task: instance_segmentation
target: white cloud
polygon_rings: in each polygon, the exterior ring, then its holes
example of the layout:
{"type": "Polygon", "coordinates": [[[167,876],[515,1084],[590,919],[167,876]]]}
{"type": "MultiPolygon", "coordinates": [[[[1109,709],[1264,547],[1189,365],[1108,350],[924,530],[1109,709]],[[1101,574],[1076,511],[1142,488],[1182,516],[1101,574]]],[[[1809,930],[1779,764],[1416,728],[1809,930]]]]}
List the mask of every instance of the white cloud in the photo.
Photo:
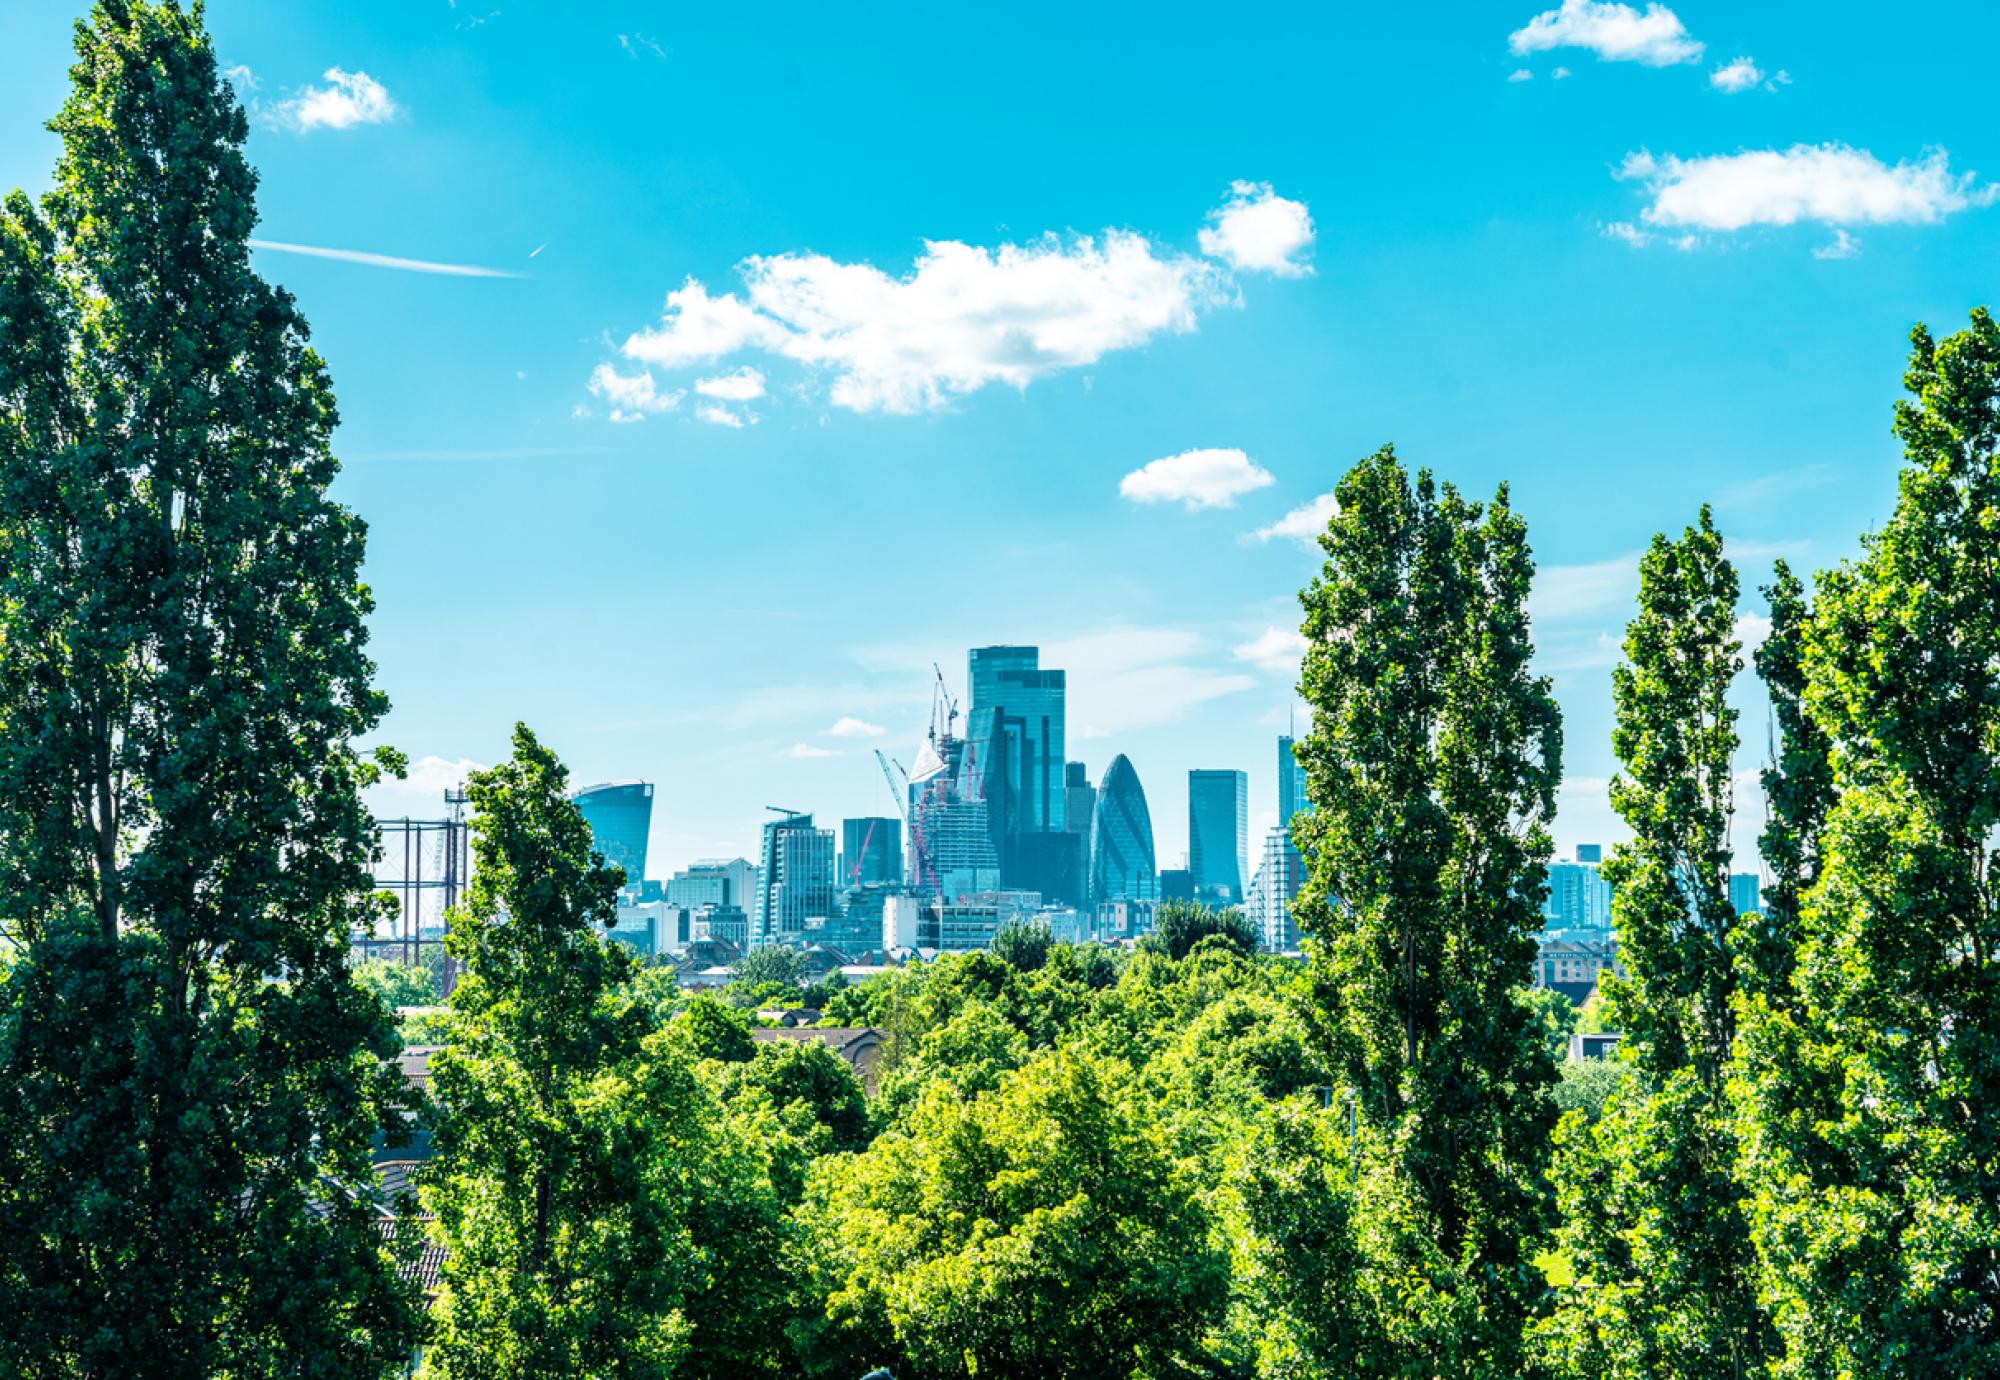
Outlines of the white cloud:
{"type": "Polygon", "coordinates": [[[1233,182],[1229,201],[1209,213],[1209,225],[1198,233],[1200,252],[1239,271],[1256,270],[1284,277],[1310,276],[1314,269],[1299,257],[1311,247],[1316,233],[1306,204],[1278,196],[1270,183],[1233,182]]]}
{"type": "Polygon", "coordinates": [[[1627,604],[1637,596],[1640,553],[1636,552],[1601,562],[1544,567],[1536,573],[1529,599],[1530,616],[1537,625],[1596,614],[1627,604]]]}
{"type": "Polygon", "coordinates": [[[634,375],[622,375],[610,364],[602,363],[594,370],[590,382],[590,391],[604,400],[610,407],[609,418],[615,422],[638,422],[648,415],[655,415],[675,409],[685,396],[681,389],[661,393],[649,369],[634,375]]]}
{"type": "Polygon", "coordinates": [[[1138,347],[1163,334],[1192,332],[1202,311],[1239,302],[1228,269],[1300,276],[1312,271],[1304,256],[1314,237],[1307,206],[1281,197],[1267,184],[1240,182],[1198,235],[1202,248],[1215,261],[1168,250],[1132,230],[1108,230],[1098,236],[1049,234],[1028,242],[988,248],[955,241],[926,241],[912,268],[899,276],[867,263],[802,252],[745,258],[737,267],[741,290],[716,293],[692,277],[668,295],[660,323],[630,334],[619,349],[628,361],[662,369],[712,363],[749,350],[824,372],[832,404],[854,411],[908,414],[938,409],[994,383],[1024,389],[1034,380],[1095,363],[1112,352],[1138,347]]]}
{"type": "Polygon", "coordinates": [[[322,128],[341,130],[359,125],[384,123],[395,118],[401,111],[382,84],[364,72],[349,72],[335,66],[324,72],[325,86],[307,86],[272,108],[273,118],[301,132],[322,128]]]}
{"type": "Polygon", "coordinates": [[[1830,260],[1841,260],[1855,257],[1860,251],[1860,241],[1844,229],[1836,229],[1833,240],[1812,250],[1815,259],[1830,260]]]}
{"type": "Polygon", "coordinates": [[[1560,7],[1537,15],[1509,37],[1510,50],[1518,56],[1570,47],[1588,49],[1605,61],[1634,61],[1656,67],[1699,61],[1705,45],[1692,39],[1679,18],[1663,4],[1648,4],[1643,13],[1626,4],[1584,0],[1564,0],[1560,7]]]}
{"type": "Polygon", "coordinates": [[[668,368],[717,359],[748,347],[780,349],[788,333],[781,324],[763,316],[731,292],[713,298],[701,283],[690,277],[680,289],[668,294],[662,326],[632,334],[621,349],[624,355],[633,360],[668,368]]]}
{"type": "Polygon", "coordinates": [[[1194,259],[1158,255],[1147,239],[1115,230],[1101,238],[1055,238],[990,250],[954,242],[928,242],[911,273],[898,279],[867,263],[842,263],[822,255],[794,254],[751,258],[741,266],[747,293],[712,296],[693,279],[668,298],[668,314],[659,327],[632,335],[623,348],[627,357],[663,366],[694,362],[754,348],[831,371],[833,403],[858,412],[913,413],[941,406],[996,381],[1018,387],[1059,370],[1093,363],[1110,351],[1135,346],[1164,331],[1192,331],[1198,309],[1223,299],[1212,268],[1194,259]]]}
{"type": "Polygon", "coordinates": [[[640,34],[628,34],[621,33],[616,36],[621,49],[629,57],[638,58],[642,50],[661,60],[665,60],[669,56],[666,50],[656,39],[640,34]]]}
{"type": "Polygon", "coordinates": [[[1237,660],[1249,662],[1268,672],[1296,677],[1307,646],[1305,637],[1299,631],[1269,626],[1257,638],[1233,648],[1237,660]]]}
{"type": "Polygon", "coordinates": [[[744,366],[731,373],[698,380],[694,386],[695,393],[726,401],[745,402],[765,396],[765,376],[755,368],[744,366]]]}
{"type": "Polygon", "coordinates": [[[1655,157],[1644,150],[1627,156],[1617,176],[1643,183],[1653,198],[1640,217],[1650,225],[1732,232],[1753,225],[1789,225],[1803,221],[1837,225],[1937,222],[1953,212],[1991,203],[2000,187],[1977,185],[1974,173],[1952,174],[1945,150],[1933,150],[1917,161],[1886,165],[1869,152],[1833,143],[1687,159],[1655,157]]]}
{"type": "Polygon", "coordinates": [[[1275,476],[1252,462],[1241,449],[1197,449],[1152,461],[1122,477],[1118,491],[1125,498],[1137,504],[1180,502],[1189,510],[1233,507],[1238,496],[1275,484],[1275,476]]]}
{"type": "Polygon", "coordinates": [[[465,757],[449,758],[437,755],[423,755],[412,760],[402,781],[386,780],[365,792],[366,805],[380,817],[399,817],[438,818],[444,814],[443,795],[445,791],[460,788],[471,773],[487,769],[487,764],[465,757]]]}
{"type": "Polygon", "coordinates": [[[716,404],[705,403],[695,406],[694,415],[702,421],[732,429],[741,429],[748,423],[753,423],[758,419],[752,414],[740,413],[716,404]]]}
{"type": "Polygon", "coordinates": [[[791,747],[786,754],[789,758],[802,760],[831,758],[842,755],[839,751],[801,742],[791,747]]]}
{"type": "Polygon", "coordinates": [[[1552,70],[1551,75],[1552,79],[1558,81],[1568,79],[1572,74],[1571,69],[1565,66],[1558,66],[1552,70]]]}
{"type": "Polygon", "coordinates": [[[1119,626],[1042,645],[1042,664],[1066,669],[1069,688],[1068,710],[1074,738],[1086,740],[1173,723],[1207,701],[1252,688],[1258,682],[1248,674],[1214,671],[1193,663],[1202,655],[1203,640],[1194,632],[1178,629],[1119,626]]]}
{"type": "Polygon", "coordinates": [[[248,65],[237,64],[226,67],[223,72],[223,76],[235,90],[240,99],[259,89],[262,82],[248,65]]]}
{"type": "Polygon", "coordinates": [[[1534,73],[1527,68],[1520,68],[1510,73],[1506,80],[1510,83],[1518,83],[1532,81],[1534,73]]]}
{"type": "Polygon", "coordinates": [[[1735,620],[1734,635],[1741,644],[1746,657],[1767,639],[1772,629],[1772,620],[1767,616],[1754,613],[1743,613],[1735,620]]]}
{"type": "Polygon", "coordinates": [[[1711,87],[1733,94],[1753,88],[1765,79],[1765,73],[1757,67],[1750,57],[1745,56],[1736,58],[1727,64],[1714,69],[1709,78],[1711,87]]]}
{"type": "Polygon", "coordinates": [[[885,736],[888,730],[884,727],[854,716],[842,716],[826,731],[828,736],[838,738],[879,738],[885,736]]]}
{"type": "Polygon", "coordinates": [[[1602,232],[1605,237],[1618,240],[1636,248],[1643,247],[1650,243],[1653,237],[1629,222],[1613,222],[1602,226],[1602,232]]]}
{"type": "Polygon", "coordinates": [[[252,238],[248,242],[253,249],[299,255],[412,272],[450,276],[510,279],[518,279],[525,275],[508,271],[478,266],[411,259],[370,252],[265,240],[252,238]]]}
{"type": "Polygon", "coordinates": [[[1280,538],[1295,540],[1309,547],[1313,546],[1339,509],[1334,493],[1328,492],[1292,509],[1275,522],[1247,534],[1244,539],[1264,543],[1280,538]]]}

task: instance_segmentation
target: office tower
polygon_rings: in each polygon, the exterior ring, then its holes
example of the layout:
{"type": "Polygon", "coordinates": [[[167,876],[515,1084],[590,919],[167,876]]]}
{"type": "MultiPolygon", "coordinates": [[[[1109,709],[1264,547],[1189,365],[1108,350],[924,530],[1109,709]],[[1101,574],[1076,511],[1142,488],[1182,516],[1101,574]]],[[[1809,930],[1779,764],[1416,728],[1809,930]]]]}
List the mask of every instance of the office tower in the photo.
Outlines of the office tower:
{"type": "Polygon", "coordinates": [[[1085,905],[1090,898],[1090,877],[1092,865],[1092,835],[1098,791],[1088,780],[1086,764],[1071,761],[1066,767],[1065,786],[1065,830],[1074,836],[1074,873],[1062,898],[1072,905],[1085,905]]]}
{"type": "Polygon", "coordinates": [[[985,799],[1004,888],[1040,891],[1044,896],[1069,901],[1080,877],[1081,839],[1067,829],[1065,730],[1066,684],[1064,671],[1039,667],[1039,649],[1028,645],[973,648],[968,655],[970,706],[967,718],[967,772],[975,782],[970,791],[985,799]]]}
{"type": "Polygon", "coordinates": [[[644,781],[625,781],[588,786],[572,792],[570,797],[590,827],[596,849],[610,863],[624,869],[626,887],[638,887],[644,880],[654,787],[644,781]]]}
{"type": "Polygon", "coordinates": [[[1735,873],[1729,877],[1729,893],[1731,908],[1738,916],[1760,912],[1760,880],[1758,875],[1753,873],[1735,873]]]}
{"type": "Polygon", "coordinates": [[[1600,845],[1579,845],[1575,851],[1576,861],[1552,863],[1549,868],[1549,893],[1544,910],[1545,930],[1608,930],[1610,923],[1611,887],[1600,876],[1596,859],[1602,856],[1600,845]]]}
{"type": "Polygon", "coordinates": [[[1294,738],[1288,735],[1278,737],[1278,823],[1288,831],[1295,813],[1313,809],[1307,794],[1305,773],[1296,756],[1294,738]]]}
{"type": "Polygon", "coordinates": [[[747,910],[753,908],[759,887],[759,868],[744,858],[697,860],[668,880],[664,887],[664,899],[671,905],[692,908],[711,906],[737,906],[747,910]]]}
{"type": "Polygon", "coordinates": [[[1000,863],[990,828],[987,802],[978,794],[971,769],[966,765],[969,744],[951,734],[949,716],[941,716],[919,754],[909,779],[910,815],[910,854],[909,883],[913,891],[930,899],[956,900],[960,895],[995,890],[1001,883],[1000,863]]]}
{"type": "Polygon", "coordinates": [[[1160,902],[1181,901],[1191,901],[1194,897],[1193,874],[1189,869],[1162,869],[1158,875],[1158,898],[1160,902]]]}
{"type": "Polygon", "coordinates": [[[1189,819],[1190,863],[1196,899],[1212,905],[1234,905],[1242,902],[1247,864],[1247,774],[1238,770],[1196,770],[1189,772],[1189,819]]]}
{"type": "Polygon", "coordinates": [[[792,814],[766,823],[763,828],[762,875],[751,937],[753,949],[801,939],[808,918],[832,916],[835,912],[834,859],[834,831],[815,829],[811,814],[792,814]]]}
{"type": "Polygon", "coordinates": [[[1264,946],[1274,952],[1286,952],[1298,949],[1300,937],[1292,907],[1304,879],[1303,861],[1284,826],[1273,826],[1265,836],[1261,859],[1251,881],[1244,908],[1246,916],[1256,929],[1264,946]]]}
{"type": "Polygon", "coordinates": [[[875,884],[901,883],[903,879],[901,822],[888,816],[843,819],[841,861],[838,880],[841,887],[846,888],[875,884]]]}
{"type": "Polygon", "coordinates": [[[1126,756],[1121,753],[1109,764],[1096,795],[1091,854],[1089,900],[1092,904],[1121,900],[1155,900],[1159,895],[1153,836],[1148,805],[1139,779],[1126,756]]]}

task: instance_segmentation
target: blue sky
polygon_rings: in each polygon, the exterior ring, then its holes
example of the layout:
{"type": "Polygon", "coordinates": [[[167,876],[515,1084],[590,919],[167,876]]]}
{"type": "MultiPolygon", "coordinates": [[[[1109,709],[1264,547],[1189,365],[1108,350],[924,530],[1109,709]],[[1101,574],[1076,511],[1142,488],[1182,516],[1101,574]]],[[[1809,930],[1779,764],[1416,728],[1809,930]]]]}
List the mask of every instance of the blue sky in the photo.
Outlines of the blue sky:
{"type": "MultiPolygon", "coordinates": [[[[208,22],[253,111],[264,240],[365,256],[260,251],[260,267],[299,296],[342,400],[340,496],[369,521],[375,652],[394,708],[383,735],[426,764],[383,808],[428,810],[452,763],[494,761],[518,718],[556,745],[580,780],[641,775],[656,782],[655,874],[701,855],[750,851],[766,803],[851,815],[888,806],[871,748],[910,759],[928,712],[931,662],[960,684],[969,645],[1031,640],[1071,673],[1071,752],[1097,774],[1128,753],[1148,790],[1163,865],[1184,852],[1189,767],[1247,768],[1256,829],[1275,816],[1274,740],[1291,703],[1285,643],[1315,552],[1274,528],[1382,442],[1476,493],[1510,480],[1544,570],[1536,632],[1568,717],[1562,845],[1617,837],[1601,793],[1609,773],[1609,674],[1643,542],[1711,500],[1753,591],[1779,551],[1810,567],[1836,560],[1889,509],[1897,451],[1888,428],[1910,324],[1950,329],[1993,294],[2000,150],[1987,70],[2000,15],[1980,4],[1926,5],[1921,23],[1855,4],[1518,4],[1192,8],[721,6],[401,0],[337,5],[213,0],[208,22]]],[[[67,5],[0,1],[0,186],[46,187],[70,44],[67,5]]],[[[1745,771],[1761,761],[1765,711],[1745,685],[1745,771]]]]}

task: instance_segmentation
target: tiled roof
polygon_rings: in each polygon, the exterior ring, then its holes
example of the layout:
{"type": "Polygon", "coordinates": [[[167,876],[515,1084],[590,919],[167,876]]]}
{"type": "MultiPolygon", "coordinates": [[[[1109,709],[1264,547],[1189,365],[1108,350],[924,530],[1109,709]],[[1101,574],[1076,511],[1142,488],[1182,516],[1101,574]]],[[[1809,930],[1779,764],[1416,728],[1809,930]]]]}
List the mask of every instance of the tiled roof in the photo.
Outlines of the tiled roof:
{"type": "Polygon", "coordinates": [[[430,1217],[412,1217],[401,1219],[383,1219],[377,1224],[384,1243],[400,1240],[404,1233],[415,1233],[422,1237],[422,1244],[417,1255],[400,1270],[404,1277],[418,1283],[425,1293],[427,1300],[434,1298],[440,1286],[442,1266],[446,1255],[444,1247],[429,1238],[426,1229],[430,1217]]]}

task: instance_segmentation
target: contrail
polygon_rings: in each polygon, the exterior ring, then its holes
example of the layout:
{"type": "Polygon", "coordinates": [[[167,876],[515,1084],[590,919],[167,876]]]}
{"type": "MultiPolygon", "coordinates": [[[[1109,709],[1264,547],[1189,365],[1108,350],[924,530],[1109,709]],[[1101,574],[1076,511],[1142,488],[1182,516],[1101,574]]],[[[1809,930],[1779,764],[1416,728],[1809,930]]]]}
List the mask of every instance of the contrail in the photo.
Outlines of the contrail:
{"type": "Polygon", "coordinates": [[[441,263],[403,258],[370,252],[253,239],[249,241],[252,248],[356,263],[370,266],[422,273],[467,277],[518,279],[527,275],[482,266],[441,263]]]}

